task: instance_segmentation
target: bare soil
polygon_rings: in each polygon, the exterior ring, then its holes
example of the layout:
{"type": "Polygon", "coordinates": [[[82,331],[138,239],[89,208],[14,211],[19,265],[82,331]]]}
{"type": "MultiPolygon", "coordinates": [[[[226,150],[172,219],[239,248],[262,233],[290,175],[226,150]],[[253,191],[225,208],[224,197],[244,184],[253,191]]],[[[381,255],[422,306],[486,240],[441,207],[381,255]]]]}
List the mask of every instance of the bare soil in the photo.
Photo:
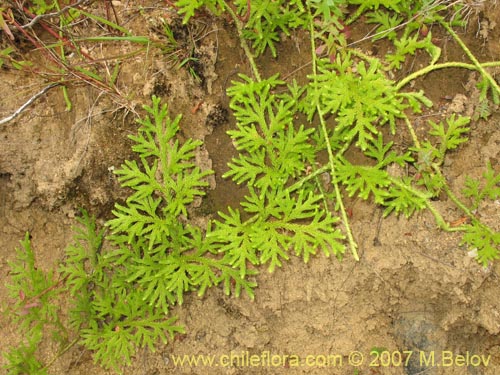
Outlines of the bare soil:
{"type": "MultiPolygon", "coordinates": [[[[255,299],[227,297],[220,288],[209,290],[204,297],[186,296],[184,305],[173,310],[188,332],[167,345],[158,347],[157,353],[141,352],[123,373],[133,375],[177,374],[421,374],[492,375],[500,373],[500,262],[483,269],[460,243],[460,236],[438,230],[431,214],[425,211],[409,219],[393,216],[383,220],[381,210],[370,203],[355,200],[347,202],[353,230],[360,249],[360,262],[355,262],[349,254],[341,261],[319,255],[306,264],[295,258],[271,274],[264,270],[259,276],[255,299]],[[288,359],[274,365],[249,366],[241,362],[232,367],[175,366],[171,355],[231,355],[289,355],[288,359]],[[439,357],[444,350],[460,355],[490,355],[489,366],[420,367],[418,350],[439,357]],[[392,352],[415,351],[405,368],[394,363],[385,368],[370,351],[377,348],[392,352]],[[294,366],[294,355],[303,359],[310,355],[339,355],[343,362],[335,366],[294,366]],[[355,350],[365,355],[360,368],[349,365],[349,355],[355,350]]],[[[135,118],[154,93],[168,103],[172,117],[182,113],[181,136],[204,140],[205,146],[198,156],[198,162],[216,172],[198,215],[215,216],[217,211],[237,205],[245,189],[221,178],[235,152],[226,131],[235,126],[224,91],[239,71],[251,74],[232,25],[225,20],[206,16],[195,18],[187,28],[174,21],[180,56],[187,56],[193,46],[198,62],[190,67],[200,79],[196,79],[187,68],[175,68],[172,59],[153,50],[123,61],[117,85],[126,103],[91,86],[68,83],[73,109],[67,112],[60,87],[49,90],[15,120],[0,126],[0,270],[1,328],[0,345],[2,351],[21,340],[8,318],[9,297],[5,285],[10,277],[8,264],[26,231],[31,234],[39,269],[51,269],[62,260],[65,246],[71,241],[71,228],[81,206],[96,216],[101,224],[110,218],[114,203],[127,197],[111,171],[133,156],[127,136],[136,132],[135,118]]],[[[446,160],[446,178],[458,193],[466,175],[480,178],[488,160],[498,173],[500,166],[500,112],[494,110],[489,120],[474,120],[469,141],[446,160]]],[[[466,70],[437,71],[416,82],[436,104],[428,114],[472,113],[477,95],[474,76],[466,70]]],[[[500,59],[500,8],[492,5],[472,17],[467,30],[461,35],[481,62],[500,59]]],[[[266,54],[257,61],[266,76],[279,71],[286,79],[305,79],[309,54],[307,35],[298,34],[280,45],[277,60],[266,54]]],[[[9,115],[48,83],[42,77],[4,69],[0,71],[0,119],[9,115]]],[[[143,1],[145,10],[141,13],[116,6],[121,20],[135,35],[157,36],[161,17],[174,17],[165,7],[143,1]]],[[[82,347],[75,346],[50,367],[50,374],[105,374],[82,347]]],[[[437,38],[445,60],[467,61],[464,52],[445,34],[437,38]]],[[[94,45],[90,53],[96,58],[130,52],[136,47],[127,43],[94,45]]],[[[498,230],[500,226],[500,201],[480,207],[478,215],[498,230]]],[[[460,219],[460,213],[445,199],[435,202],[450,223],[460,219]]],[[[404,75],[427,61],[418,55],[405,67],[404,75]]],[[[359,47],[374,54],[383,52],[384,46],[365,43],[359,47]]],[[[367,27],[361,24],[353,32],[352,40],[362,36],[367,27]]],[[[48,359],[54,354],[54,348],[42,348],[48,359]]],[[[426,130],[423,125],[417,129],[422,136],[426,130]]],[[[410,139],[397,139],[402,146],[410,139]]]]}

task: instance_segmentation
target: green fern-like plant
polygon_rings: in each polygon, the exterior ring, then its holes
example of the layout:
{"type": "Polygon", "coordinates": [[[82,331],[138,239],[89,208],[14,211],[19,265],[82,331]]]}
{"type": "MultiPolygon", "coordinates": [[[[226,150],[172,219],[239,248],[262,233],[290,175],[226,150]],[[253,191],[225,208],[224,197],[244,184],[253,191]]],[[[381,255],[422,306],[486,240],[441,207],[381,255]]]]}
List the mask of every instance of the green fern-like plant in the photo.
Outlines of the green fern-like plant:
{"type": "Polygon", "coordinates": [[[5,351],[4,356],[8,363],[4,367],[9,375],[23,375],[27,374],[34,375],[47,375],[47,370],[43,364],[39,359],[37,355],[37,351],[43,339],[42,331],[38,330],[35,332],[31,332],[31,336],[26,336],[26,340],[17,346],[5,351]]]}
{"type": "Polygon", "coordinates": [[[132,357],[139,348],[146,347],[154,351],[154,345],[160,340],[167,342],[167,335],[173,337],[175,333],[184,331],[182,327],[175,325],[175,317],[169,317],[163,312],[143,303],[142,293],[124,279],[125,270],[109,260],[106,255],[109,250],[104,250],[104,229],[98,229],[94,219],[82,210],[82,217],[78,218],[79,225],[75,229],[74,240],[66,250],[66,257],[59,270],[66,280],[70,295],[73,297],[73,304],[69,312],[69,324],[77,334],[77,341],[94,353],[94,360],[106,368],[112,368],[119,372],[123,364],[130,364],[132,357]]]}
{"type": "Polygon", "coordinates": [[[472,210],[475,210],[479,207],[480,203],[487,199],[494,201],[500,197],[500,174],[496,174],[489,161],[486,170],[483,175],[483,183],[479,180],[467,177],[465,182],[465,186],[462,192],[467,198],[471,199],[472,203],[472,210]]]}
{"type": "MultiPolygon", "coordinates": [[[[195,203],[204,196],[210,171],[198,168],[194,157],[202,142],[190,139],[180,142],[177,136],[182,117],[170,118],[167,106],[154,96],[151,106],[145,106],[146,117],[139,119],[138,134],[130,136],[136,158],[123,164],[115,173],[121,185],[131,193],[125,201],[114,204],[113,218],[102,228],[83,210],[58,272],[38,271],[28,234],[11,265],[13,317],[27,339],[6,353],[9,374],[46,374],[48,366],[38,359],[38,346],[42,343],[44,326],[55,327],[62,345],[59,356],[77,342],[93,352],[96,362],[119,372],[142,347],[154,351],[157,341],[167,342],[185,330],[170,313],[172,305],[181,305],[190,291],[202,296],[210,287],[221,286],[227,294],[239,295],[243,291],[253,299],[255,284],[252,278],[262,265],[272,272],[293,254],[306,261],[319,252],[341,258],[349,246],[355,259],[360,260],[344,203],[345,196],[370,200],[384,208],[384,216],[395,213],[409,217],[423,208],[431,211],[441,229],[462,232],[462,243],[477,253],[478,262],[485,266],[499,257],[500,234],[474,215],[483,202],[500,198],[500,177],[489,163],[482,182],[467,178],[463,192],[467,204],[458,198],[446,177],[444,159],[456,152],[468,141],[470,118],[453,115],[439,122],[428,121],[430,131],[423,142],[416,136],[411,118],[433,104],[422,91],[403,90],[411,80],[435,70],[454,66],[480,72],[483,105],[489,96],[498,103],[500,88],[485,68],[499,63],[479,63],[451,28],[450,11],[460,14],[460,9],[447,3],[398,0],[346,0],[270,1],[178,0],[176,4],[186,23],[204,5],[217,15],[224,11],[233,18],[254,77],[242,74],[228,87],[229,104],[236,120],[236,127],[228,132],[238,153],[230,162],[224,177],[249,188],[239,207],[229,207],[201,227],[192,223],[195,203]],[[311,44],[311,69],[306,84],[286,83],[275,74],[263,79],[253,57],[269,49],[275,55],[280,33],[288,34],[295,28],[308,28],[311,44]],[[363,15],[378,27],[374,39],[387,38],[394,48],[383,58],[372,57],[346,45],[346,27],[363,15]],[[458,41],[473,63],[438,63],[440,49],[433,44],[431,34],[424,27],[437,22],[458,41]],[[445,193],[465,216],[465,224],[449,224],[432,202],[445,193]],[[426,50],[429,65],[397,82],[392,78],[408,57],[426,50]],[[66,291],[72,299],[66,326],[55,300],[66,291]],[[403,126],[414,144],[404,149],[394,147],[393,137],[403,126]],[[358,7],[346,21],[344,15],[348,5],[358,7]],[[360,158],[352,159],[347,151],[355,148],[360,158]]],[[[489,106],[480,112],[487,116],[489,106]]]]}
{"type": "Polygon", "coordinates": [[[11,283],[7,286],[9,290],[11,298],[16,301],[13,308],[20,312],[14,316],[14,320],[19,324],[20,328],[24,330],[28,333],[36,331],[45,323],[56,322],[58,318],[57,307],[47,302],[58,294],[60,285],[53,271],[49,271],[45,272],[37,267],[36,263],[35,254],[31,246],[30,233],[26,233],[24,240],[21,243],[21,248],[16,249],[16,253],[17,257],[16,261],[8,263],[11,269],[11,283]]]}
{"type": "Polygon", "coordinates": [[[160,105],[160,98],[153,97],[153,107],[144,107],[150,116],[140,121],[141,127],[137,136],[130,137],[136,143],[133,148],[140,158],[140,164],[135,161],[127,161],[116,173],[122,185],[132,189],[133,193],[127,200],[125,205],[117,204],[114,212],[115,218],[107,223],[113,234],[112,239],[119,245],[118,249],[109,255],[121,263],[127,261],[127,282],[134,283],[143,290],[143,299],[146,304],[160,308],[166,312],[169,305],[182,302],[184,293],[195,289],[201,296],[207,288],[222,282],[229,293],[229,285],[234,284],[236,295],[243,289],[252,296],[253,284],[241,276],[223,259],[214,259],[213,254],[217,253],[213,243],[205,240],[205,234],[202,229],[189,223],[189,206],[195,198],[204,195],[203,188],[207,186],[206,177],[213,171],[201,171],[193,162],[195,149],[202,144],[198,141],[188,140],[182,145],[174,138],[179,129],[180,116],[173,120],[169,119],[166,105],[160,105]]]}
{"type": "Polygon", "coordinates": [[[126,161],[122,167],[115,172],[123,187],[130,187],[133,191],[133,195],[129,196],[125,205],[116,204],[113,213],[116,217],[107,223],[113,233],[126,232],[128,237],[128,242],[146,239],[149,251],[175,235],[182,237],[183,232],[188,231],[179,219],[180,215],[187,217],[187,207],[197,197],[204,195],[203,188],[209,185],[203,178],[214,172],[210,171],[201,171],[193,162],[195,149],[200,146],[202,142],[189,139],[182,145],[175,138],[179,128],[180,116],[170,121],[166,105],[160,106],[160,99],[155,97],[152,108],[146,105],[145,109],[149,116],[145,119],[138,121],[141,127],[137,136],[129,136],[135,143],[133,150],[140,157],[140,161],[126,161]]]}
{"type": "MultiPolygon", "coordinates": [[[[500,254],[498,250],[500,246],[500,232],[496,232],[489,227],[480,223],[475,217],[471,217],[471,223],[466,225],[462,243],[467,245],[477,253],[477,260],[486,267],[492,261],[500,258],[500,254]]],[[[500,174],[496,174],[489,162],[486,167],[486,171],[483,174],[483,181],[467,177],[462,193],[465,197],[469,198],[471,202],[470,207],[471,212],[476,211],[483,202],[487,201],[494,202],[500,198],[500,174]]]]}
{"type": "Polygon", "coordinates": [[[259,82],[240,74],[241,82],[234,82],[227,94],[231,97],[230,105],[237,120],[237,128],[228,132],[240,154],[229,163],[229,171],[223,175],[239,184],[246,183],[249,187],[249,192],[242,204],[243,213],[239,210],[230,208],[228,213],[219,213],[222,219],[215,222],[215,231],[210,234],[222,245],[220,250],[234,267],[239,268],[242,275],[246,272],[248,265],[266,264],[271,272],[288,258],[291,251],[306,261],[320,249],[328,256],[332,254],[340,257],[344,253],[343,235],[337,227],[338,218],[334,217],[326,206],[323,194],[314,182],[299,189],[293,183],[304,174],[308,166],[315,165],[318,150],[311,141],[315,129],[295,124],[294,115],[298,109],[298,93],[292,85],[285,93],[275,94],[275,90],[285,86],[276,75],[259,82]]]}
{"type": "MultiPolygon", "coordinates": [[[[165,341],[178,332],[183,332],[183,328],[175,324],[175,318],[168,315],[170,307],[175,304],[182,304],[186,292],[195,291],[201,296],[209,287],[223,284],[227,293],[233,292],[238,295],[243,289],[252,297],[255,284],[247,279],[252,271],[242,274],[232,267],[226,258],[218,256],[216,243],[210,240],[210,228],[200,228],[189,223],[190,208],[195,198],[204,195],[204,188],[208,185],[206,178],[213,171],[202,171],[194,162],[195,151],[202,143],[189,139],[182,144],[176,139],[181,117],[170,119],[167,106],[161,104],[159,98],[153,97],[151,106],[144,106],[148,116],[139,120],[140,127],[137,135],[129,136],[135,142],[133,149],[139,157],[138,161],[126,161],[115,173],[123,186],[131,189],[132,193],[124,203],[115,205],[114,218],[107,222],[110,233],[106,238],[110,243],[105,252],[99,255],[97,263],[100,267],[93,272],[88,323],[83,326],[81,332],[83,344],[95,353],[95,359],[106,367],[118,368],[121,363],[129,363],[138,348],[147,347],[153,351],[157,340],[165,341]]],[[[78,290],[89,282],[70,277],[69,282],[78,290]]],[[[90,243],[96,243],[94,236],[90,236],[90,243]]],[[[69,273],[75,275],[82,270],[74,270],[69,273]]]]}
{"type": "Polygon", "coordinates": [[[311,83],[308,89],[310,103],[308,117],[311,121],[316,111],[316,107],[320,108],[323,114],[332,113],[336,114],[337,125],[334,136],[342,139],[344,143],[350,144],[354,140],[362,150],[366,150],[369,141],[373,141],[378,132],[377,126],[388,123],[394,134],[397,119],[403,117],[403,110],[407,107],[403,103],[403,97],[399,97],[392,81],[386,78],[379,61],[371,58],[367,67],[364,60],[356,64],[349,54],[343,58],[339,56],[335,62],[331,63],[327,60],[319,60],[318,72],[311,76],[311,83]]]}
{"type": "Polygon", "coordinates": [[[276,44],[280,41],[280,33],[289,36],[292,29],[304,26],[304,7],[301,0],[281,1],[259,0],[248,1],[246,0],[236,0],[235,4],[238,14],[246,18],[242,36],[250,41],[257,56],[269,49],[274,57],[277,56],[276,44]]]}
{"type": "Polygon", "coordinates": [[[76,336],[70,344],[61,350],[61,354],[77,342],[93,352],[95,361],[105,367],[120,372],[123,365],[129,365],[138,349],[147,348],[153,351],[159,341],[166,342],[185,330],[169,312],[171,306],[182,303],[187,292],[195,291],[202,296],[209,287],[222,285],[226,293],[240,294],[243,289],[251,298],[256,284],[248,278],[257,272],[250,268],[243,272],[226,256],[220,254],[220,242],[211,234],[213,225],[201,228],[190,223],[191,206],[196,198],[204,195],[207,184],[206,178],[213,171],[203,171],[194,163],[195,153],[201,142],[188,139],[182,144],[175,138],[179,129],[180,115],[172,120],[169,116],[167,106],[161,104],[159,98],[153,97],[151,106],[144,106],[148,116],[138,120],[140,127],[137,135],[129,136],[135,142],[133,148],[140,161],[127,161],[115,171],[122,186],[131,189],[131,194],[124,203],[116,203],[113,213],[116,217],[106,222],[106,229],[98,228],[94,219],[83,210],[74,231],[73,242],[66,248],[65,257],[58,270],[45,273],[36,268],[34,255],[28,235],[22,243],[23,249],[18,251],[18,261],[11,263],[12,273],[11,297],[16,299],[15,309],[19,311],[14,316],[31,339],[7,353],[8,367],[11,374],[45,374],[47,366],[38,361],[36,354],[39,343],[43,340],[42,331],[47,324],[53,325],[66,334],[70,328],[76,336]],[[67,327],[59,321],[60,313],[58,304],[53,301],[62,292],[67,291],[72,299],[67,327]]]}
{"type": "Polygon", "coordinates": [[[21,243],[21,247],[16,249],[16,259],[9,263],[11,280],[8,286],[10,298],[15,301],[11,309],[11,321],[17,326],[22,338],[18,346],[10,348],[3,353],[7,361],[5,368],[10,375],[20,375],[24,374],[45,375],[47,371],[39,357],[38,350],[42,341],[47,338],[44,329],[48,327],[52,332],[53,336],[61,345],[64,341],[66,332],[59,318],[59,306],[54,302],[61,292],[61,285],[53,271],[44,271],[38,268],[29,233],[26,233],[25,238],[21,243]]]}
{"type": "MultiPolygon", "coordinates": [[[[238,19],[244,24],[243,33],[243,37],[251,42],[254,52],[257,56],[263,54],[268,48],[271,52],[274,58],[277,56],[276,44],[281,40],[280,34],[290,35],[292,30],[297,28],[304,27],[307,23],[305,8],[301,0],[282,1],[260,0],[237,0],[233,1],[215,0],[179,0],[174,3],[178,8],[180,14],[184,14],[183,22],[186,24],[199,8],[205,7],[216,14],[223,12],[228,12],[234,15],[238,15],[238,19]]],[[[338,9],[333,6],[327,6],[335,9],[338,9]]]]}

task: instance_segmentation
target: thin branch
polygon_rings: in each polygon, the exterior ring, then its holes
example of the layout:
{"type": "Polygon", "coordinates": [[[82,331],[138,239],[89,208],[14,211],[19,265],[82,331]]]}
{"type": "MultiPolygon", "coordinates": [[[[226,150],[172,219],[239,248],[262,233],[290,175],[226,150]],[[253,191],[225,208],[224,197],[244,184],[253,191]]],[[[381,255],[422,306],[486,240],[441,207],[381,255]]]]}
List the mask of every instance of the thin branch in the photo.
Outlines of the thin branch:
{"type": "Polygon", "coordinates": [[[49,90],[54,87],[61,85],[61,83],[52,83],[44,88],[39,92],[33,96],[25,103],[19,108],[11,115],[7,117],[0,120],[0,125],[2,125],[14,119],[18,116],[30,105],[37,99],[41,96],[43,95],[49,90]]]}
{"type": "Polygon", "coordinates": [[[31,21],[25,25],[21,26],[23,29],[32,27],[41,20],[44,19],[53,17],[57,17],[73,8],[82,4],[86,2],[88,0],[79,0],[75,3],[69,5],[63,8],[59,11],[51,13],[36,15],[31,21]]]}

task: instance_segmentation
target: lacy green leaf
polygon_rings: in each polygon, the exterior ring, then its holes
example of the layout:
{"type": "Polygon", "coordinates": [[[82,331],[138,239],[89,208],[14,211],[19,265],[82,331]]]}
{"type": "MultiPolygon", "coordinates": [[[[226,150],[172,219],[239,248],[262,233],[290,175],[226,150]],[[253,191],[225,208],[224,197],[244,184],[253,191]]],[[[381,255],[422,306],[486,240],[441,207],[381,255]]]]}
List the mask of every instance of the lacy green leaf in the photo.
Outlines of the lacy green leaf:
{"type": "Polygon", "coordinates": [[[500,258],[499,247],[500,249],[500,232],[494,232],[490,229],[478,223],[474,223],[474,224],[466,226],[466,232],[463,236],[461,244],[467,244],[471,249],[475,249],[477,252],[477,261],[485,267],[492,261],[500,258]]]}
{"type": "MultiPolygon", "coordinates": [[[[335,132],[342,135],[344,141],[349,142],[355,139],[358,146],[364,151],[368,146],[368,142],[372,141],[379,131],[377,127],[389,122],[392,132],[394,132],[397,118],[403,117],[403,110],[407,107],[398,95],[393,82],[385,77],[378,60],[372,59],[368,67],[363,60],[355,65],[355,71],[352,67],[353,63],[349,57],[343,59],[339,58],[333,64],[326,63],[319,66],[319,73],[311,77],[310,87],[308,91],[309,100],[312,109],[319,105],[324,115],[331,113],[336,116],[337,124],[335,132]]],[[[314,115],[314,111],[308,113],[309,119],[314,115]]]]}
{"type": "Polygon", "coordinates": [[[426,51],[431,56],[431,65],[435,63],[439,58],[441,54],[441,49],[432,42],[432,35],[430,31],[424,39],[419,39],[419,35],[417,32],[413,37],[409,36],[404,36],[394,41],[396,49],[395,53],[390,53],[386,55],[386,59],[389,63],[389,69],[400,69],[403,62],[405,62],[408,55],[415,55],[417,50],[422,49],[426,51]]]}
{"type": "Polygon", "coordinates": [[[493,201],[500,197],[500,172],[498,175],[492,167],[490,162],[488,162],[486,171],[483,174],[483,181],[466,176],[465,186],[462,192],[467,198],[471,198],[472,202],[472,208],[477,209],[480,203],[484,201],[485,197],[493,201]]]}
{"type": "Polygon", "coordinates": [[[230,209],[229,214],[219,213],[224,221],[216,222],[216,230],[212,233],[222,244],[220,251],[224,253],[232,265],[240,268],[240,272],[244,275],[249,265],[268,264],[268,268],[271,272],[282,265],[282,260],[289,260],[289,252],[292,251],[306,261],[320,249],[327,255],[341,256],[344,250],[344,246],[341,241],[344,237],[335,226],[338,220],[322,208],[323,197],[302,190],[296,194],[292,195],[286,191],[268,191],[263,201],[255,192],[251,192],[243,205],[247,212],[254,212],[257,214],[246,222],[242,222],[240,212],[230,209]]]}
{"type": "Polygon", "coordinates": [[[379,40],[387,37],[389,40],[394,41],[397,36],[396,28],[405,20],[396,13],[392,14],[381,10],[375,10],[377,11],[370,12],[366,14],[367,21],[365,22],[372,24],[378,24],[375,35],[373,37],[373,41],[379,40]]]}
{"type": "Polygon", "coordinates": [[[345,186],[350,197],[356,195],[366,200],[372,195],[376,203],[383,203],[387,195],[386,187],[392,184],[391,183],[388,173],[384,170],[368,166],[356,165],[352,165],[346,161],[342,164],[338,164],[336,170],[339,181],[345,186]]]}
{"type": "Polygon", "coordinates": [[[394,212],[398,214],[402,213],[407,219],[417,211],[421,210],[427,207],[427,198],[417,195],[409,188],[412,184],[412,179],[409,177],[403,177],[400,183],[391,185],[386,194],[383,200],[382,205],[386,207],[384,211],[384,217],[394,212]]]}
{"type": "Polygon", "coordinates": [[[438,137],[441,144],[441,152],[443,155],[446,151],[456,149],[459,145],[468,141],[468,137],[463,136],[468,133],[470,128],[466,126],[470,123],[470,118],[468,117],[457,116],[454,114],[445,120],[447,125],[446,127],[443,122],[437,123],[429,121],[431,128],[429,134],[438,137]]]}
{"type": "Polygon", "coordinates": [[[213,171],[202,171],[193,163],[195,150],[202,143],[188,139],[182,146],[174,138],[179,129],[180,116],[172,121],[168,116],[168,110],[166,105],[161,106],[159,98],[153,97],[153,106],[145,108],[149,115],[144,119],[138,121],[141,125],[138,135],[129,137],[136,143],[132,148],[141,157],[141,165],[134,161],[127,161],[115,172],[123,186],[130,187],[135,191],[127,200],[126,205],[116,204],[113,212],[116,217],[107,223],[114,233],[121,232],[127,232],[129,243],[139,237],[145,237],[149,239],[149,250],[165,237],[170,235],[170,228],[175,225],[176,217],[181,214],[187,217],[187,207],[196,197],[205,195],[203,188],[209,185],[205,178],[213,171]]]}
{"type": "Polygon", "coordinates": [[[315,129],[307,129],[303,126],[295,127],[293,114],[290,109],[296,105],[294,100],[296,93],[292,92],[288,95],[276,95],[271,92],[276,87],[283,86],[283,82],[275,76],[261,82],[255,82],[250,78],[240,74],[243,83],[235,82],[233,86],[228,90],[228,94],[231,98],[230,105],[234,112],[237,122],[237,129],[228,132],[240,154],[229,163],[230,170],[224,174],[224,178],[230,177],[238,184],[247,183],[263,191],[276,186],[284,186],[290,177],[295,177],[302,173],[308,163],[312,163],[315,156],[315,149],[308,139],[315,129]]]}
{"type": "Polygon", "coordinates": [[[208,8],[211,11],[216,14],[220,13],[221,10],[225,9],[225,2],[221,0],[179,0],[175,2],[175,5],[178,9],[178,14],[184,14],[183,23],[187,23],[190,19],[190,18],[194,16],[196,11],[200,8],[204,6],[208,8]]]}

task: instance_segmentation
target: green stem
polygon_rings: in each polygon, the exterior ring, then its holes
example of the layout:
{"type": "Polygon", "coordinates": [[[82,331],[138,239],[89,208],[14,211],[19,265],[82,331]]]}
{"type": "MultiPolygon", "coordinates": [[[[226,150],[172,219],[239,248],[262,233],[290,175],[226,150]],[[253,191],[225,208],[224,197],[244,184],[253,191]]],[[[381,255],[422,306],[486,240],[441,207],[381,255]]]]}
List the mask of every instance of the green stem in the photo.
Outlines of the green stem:
{"type": "MultiPolygon", "coordinates": [[[[464,229],[460,227],[451,227],[444,219],[437,209],[432,204],[427,195],[420,191],[402,183],[400,181],[391,178],[391,181],[396,185],[410,192],[414,195],[426,201],[426,206],[434,216],[437,223],[440,228],[446,231],[460,231],[464,229]]],[[[444,189],[449,198],[473,221],[477,223],[477,220],[470,210],[461,202],[451,190],[447,184],[444,184],[444,189]]],[[[405,117],[405,123],[406,123],[412,138],[415,147],[419,149],[421,148],[420,143],[411,123],[407,117],[405,117]]],[[[433,169],[440,177],[444,179],[440,167],[437,165],[433,165],[433,169]]]]}
{"type": "Polygon", "coordinates": [[[335,158],[329,141],[325,122],[319,104],[316,107],[318,112],[322,131],[327,141],[327,149],[329,157],[329,161],[328,165],[332,179],[332,183],[334,187],[336,198],[337,203],[340,210],[341,214],[348,240],[351,251],[355,260],[359,262],[359,256],[357,252],[357,244],[353,237],[348,218],[343,201],[343,198],[338,185],[336,174],[336,170],[334,162],[335,158]]]}
{"type": "Polygon", "coordinates": [[[400,90],[401,88],[405,86],[411,81],[421,76],[423,76],[435,70],[447,68],[463,68],[471,70],[479,70],[483,74],[485,67],[491,67],[500,66],[499,60],[494,62],[490,62],[477,65],[460,62],[449,62],[437,64],[430,65],[407,76],[399,82],[396,86],[396,90],[400,90]]]}
{"type": "MultiPolygon", "coordinates": [[[[317,102],[316,108],[320,122],[322,131],[325,138],[329,159],[329,167],[335,192],[337,203],[341,213],[342,220],[344,224],[350,248],[355,260],[359,262],[359,256],[357,252],[357,244],[353,237],[348,218],[343,202],[343,198],[337,181],[335,164],[334,162],[335,158],[329,139],[325,121],[320,105],[317,102]]],[[[314,28],[314,24],[311,20],[310,25],[311,53],[313,58],[312,63],[312,70],[313,76],[317,76],[317,63],[315,49],[316,51],[314,35],[315,35],[314,28]]]]}
{"type": "Polygon", "coordinates": [[[430,200],[428,195],[421,191],[414,188],[413,187],[402,182],[396,178],[390,177],[391,182],[395,185],[407,191],[421,199],[425,201],[425,205],[433,215],[435,219],[438,226],[439,227],[444,230],[451,230],[448,224],[444,219],[437,209],[433,206],[430,200]]]}
{"type": "Polygon", "coordinates": [[[362,6],[359,6],[354,14],[351,16],[344,22],[346,26],[348,26],[358,19],[365,10],[366,9],[362,6]]]}
{"type": "Polygon", "coordinates": [[[45,365],[41,370],[42,371],[47,369],[57,360],[70,349],[79,341],[81,337],[78,335],[77,337],[64,348],[45,365]]]}
{"type": "Polygon", "coordinates": [[[227,3],[223,3],[225,4],[225,8],[235,23],[240,41],[242,47],[248,59],[250,65],[252,69],[254,75],[257,81],[261,81],[261,77],[258,69],[253,55],[243,35],[243,24],[239,18],[235,13],[231,7],[227,3]]]}
{"type": "Polygon", "coordinates": [[[441,21],[441,25],[452,35],[455,40],[465,52],[474,65],[484,78],[484,79],[488,80],[491,85],[496,91],[500,95],[500,87],[492,76],[485,70],[481,64],[472,53],[470,50],[460,38],[453,30],[447,22],[441,21]]]}
{"type": "MultiPolygon", "coordinates": [[[[458,207],[470,218],[472,222],[478,222],[477,218],[474,215],[469,208],[465,206],[451,190],[448,185],[449,184],[444,184],[444,189],[447,195],[455,204],[458,207]]],[[[437,166],[433,166],[434,171],[444,180],[445,179],[443,175],[442,174],[441,169],[437,166]]]]}
{"type": "MultiPolygon", "coordinates": [[[[68,91],[67,86],[63,85],[62,86],[63,98],[64,98],[66,105],[66,111],[70,112],[72,108],[72,104],[68,91]]],[[[67,62],[66,55],[64,49],[64,44],[61,43],[60,48],[60,56],[62,63],[63,61],[64,66],[67,66],[67,62]]],[[[61,16],[59,24],[60,26],[59,37],[62,41],[64,37],[63,32],[64,26],[63,19],[61,16]]],[[[61,12],[60,6],[59,6],[58,2],[54,2],[56,6],[57,12],[61,12]]]]}
{"type": "Polygon", "coordinates": [[[327,172],[330,168],[330,166],[329,165],[325,165],[315,170],[308,175],[307,175],[292,185],[287,188],[291,192],[295,191],[299,189],[303,186],[303,184],[310,180],[314,178],[316,178],[323,173],[327,172]]]}
{"type": "Polygon", "coordinates": [[[407,126],[411,136],[414,144],[416,148],[420,149],[421,148],[419,140],[411,123],[408,118],[405,115],[404,120],[407,126]]]}

